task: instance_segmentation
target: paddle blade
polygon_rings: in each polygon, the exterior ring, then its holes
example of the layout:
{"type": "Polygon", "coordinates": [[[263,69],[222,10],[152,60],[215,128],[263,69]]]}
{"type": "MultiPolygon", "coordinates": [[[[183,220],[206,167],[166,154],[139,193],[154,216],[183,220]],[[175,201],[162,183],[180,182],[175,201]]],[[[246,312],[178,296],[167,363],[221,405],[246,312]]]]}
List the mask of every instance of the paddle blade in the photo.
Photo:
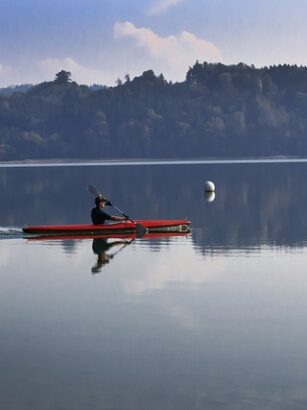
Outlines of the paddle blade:
{"type": "Polygon", "coordinates": [[[135,225],[136,229],[136,237],[138,238],[142,238],[147,232],[148,234],[148,232],[147,228],[140,224],[137,224],[135,225]]]}
{"type": "Polygon", "coordinates": [[[101,195],[97,189],[92,185],[89,184],[88,186],[88,190],[93,196],[98,197],[101,195]]]}

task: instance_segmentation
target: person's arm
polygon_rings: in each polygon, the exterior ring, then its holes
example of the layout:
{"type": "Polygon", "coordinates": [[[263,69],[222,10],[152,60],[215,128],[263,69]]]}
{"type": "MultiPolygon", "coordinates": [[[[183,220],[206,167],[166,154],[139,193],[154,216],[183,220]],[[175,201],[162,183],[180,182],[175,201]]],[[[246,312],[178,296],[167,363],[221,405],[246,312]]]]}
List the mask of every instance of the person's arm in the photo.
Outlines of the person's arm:
{"type": "Polygon", "coordinates": [[[122,221],[127,220],[127,218],[119,216],[111,216],[112,220],[117,221],[122,221]]]}
{"type": "Polygon", "coordinates": [[[127,218],[126,217],[110,215],[103,210],[100,210],[101,214],[103,214],[103,215],[106,220],[121,221],[127,220],[127,218]]]}

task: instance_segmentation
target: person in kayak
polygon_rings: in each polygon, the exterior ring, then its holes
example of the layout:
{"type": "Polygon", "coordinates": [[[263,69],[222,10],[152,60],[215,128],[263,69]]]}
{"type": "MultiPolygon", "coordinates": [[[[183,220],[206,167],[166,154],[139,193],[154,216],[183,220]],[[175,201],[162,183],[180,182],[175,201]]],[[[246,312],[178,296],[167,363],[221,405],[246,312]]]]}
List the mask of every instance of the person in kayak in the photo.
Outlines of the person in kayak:
{"type": "Polygon", "coordinates": [[[106,220],[120,221],[124,221],[128,218],[117,216],[110,215],[102,209],[106,206],[111,204],[107,199],[101,196],[95,198],[95,205],[96,205],[91,211],[91,217],[93,225],[104,224],[106,220]]]}

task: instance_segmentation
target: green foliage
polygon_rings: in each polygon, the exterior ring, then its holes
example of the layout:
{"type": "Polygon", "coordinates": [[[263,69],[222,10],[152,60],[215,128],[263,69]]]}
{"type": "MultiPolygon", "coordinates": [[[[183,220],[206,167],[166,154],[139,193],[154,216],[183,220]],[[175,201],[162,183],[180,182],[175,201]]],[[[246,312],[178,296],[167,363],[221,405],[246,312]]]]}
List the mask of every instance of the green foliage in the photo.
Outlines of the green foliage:
{"type": "Polygon", "coordinates": [[[65,84],[71,81],[71,73],[67,71],[63,70],[62,70],[56,74],[55,78],[55,82],[62,84],[65,84]]]}
{"type": "Polygon", "coordinates": [[[307,68],[285,65],[266,67],[259,69],[241,63],[237,65],[210,64],[197,62],[188,70],[185,82],[172,84],[166,81],[162,74],[158,76],[151,70],[146,71],[140,76],[133,79],[127,74],[124,82],[118,79],[116,87],[104,87],[97,85],[89,87],[72,82],[70,73],[63,70],[56,74],[55,80],[27,88],[24,92],[15,92],[0,96],[0,160],[20,160],[30,158],[98,158],[159,157],[259,156],[286,155],[307,156],[307,150],[307,68]]]}

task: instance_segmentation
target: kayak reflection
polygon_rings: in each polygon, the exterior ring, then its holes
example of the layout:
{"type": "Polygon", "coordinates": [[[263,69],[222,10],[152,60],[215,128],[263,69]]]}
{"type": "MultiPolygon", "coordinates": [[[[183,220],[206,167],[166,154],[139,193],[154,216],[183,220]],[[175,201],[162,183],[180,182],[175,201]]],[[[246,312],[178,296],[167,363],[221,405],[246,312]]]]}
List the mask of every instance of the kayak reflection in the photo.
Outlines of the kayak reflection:
{"type": "Polygon", "coordinates": [[[91,270],[92,274],[96,274],[100,272],[103,266],[110,263],[110,262],[115,256],[118,253],[135,240],[135,238],[128,240],[117,240],[112,242],[108,242],[108,238],[94,238],[92,242],[92,249],[94,254],[97,255],[97,261],[95,266],[93,266],[91,270]],[[121,246],[116,252],[112,253],[108,253],[109,250],[117,246],[121,246]]]}
{"type": "Polygon", "coordinates": [[[168,238],[182,236],[188,236],[190,232],[180,233],[152,233],[146,234],[140,238],[135,235],[129,238],[125,235],[118,235],[118,239],[108,237],[97,237],[93,238],[92,245],[92,250],[95,255],[97,255],[97,259],[96,263],[91,270],[92,274],[98,274],[104,266],[109,264],[112,259],[120,252],[129,245],[133,243],[137,239],[145,240],[146,239],[155,239],[168,238]],[[120,246],[114,253],[107,252],[113,248],[120,246]]]}
{"type": "Polygon", "coordinates": [[[52,242],[56,244],[62,244],[63,247],[66,242],[75,243],[75,241],[92,240],[92,251],[96,258],[96,264],[91,269],[92,274],[99,273],[103,267],[109,264],[117,254],[129,245],[136,241],[141,241],[145,240],[152,241],[158,241],[165,240],[177,237],[187,237],[190,235],[190,231],[184,232],[153,232],[144,234],[140,239],[136,234],[124,234],[122,233],[110,235],[87,235],[83,234],[71,235],[46,235],[24,236],[24,239],[30,242],[35,242],[42,241],[46,243],[52,242]],[[111,251],[112,249],[117,247],[116,251],[111,251]]]}

